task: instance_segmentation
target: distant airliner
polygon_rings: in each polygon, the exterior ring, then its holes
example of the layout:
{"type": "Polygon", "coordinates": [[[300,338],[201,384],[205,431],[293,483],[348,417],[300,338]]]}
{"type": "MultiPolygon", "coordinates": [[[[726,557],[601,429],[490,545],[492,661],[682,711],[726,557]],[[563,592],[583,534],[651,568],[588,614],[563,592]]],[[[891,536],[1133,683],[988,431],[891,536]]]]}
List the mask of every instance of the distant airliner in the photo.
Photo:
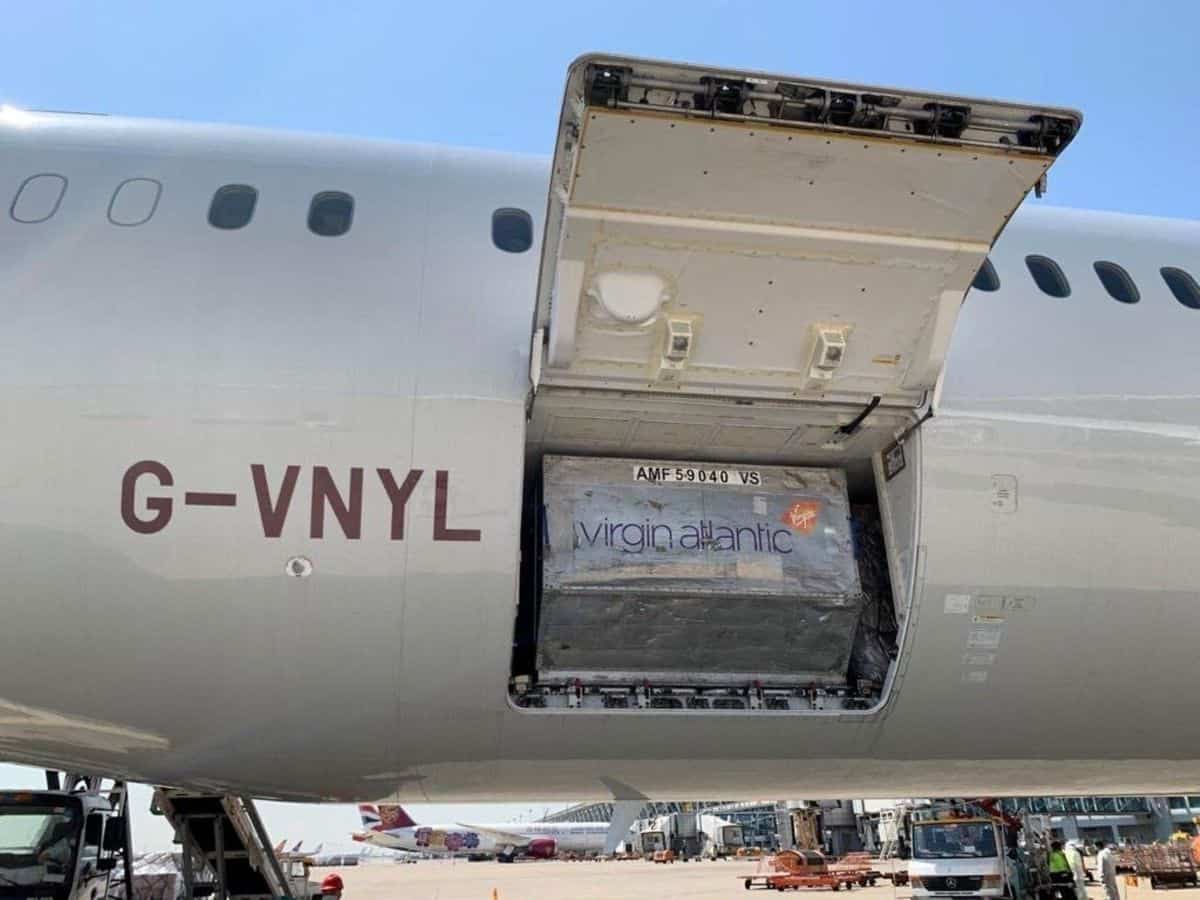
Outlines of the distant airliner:
{"type": "Polygon", "coordinates": [[[354,840],[386,848],[438,855],[492,855],[509,862],[518,856],[546,859],[565,852],[591,856],[603,852],[610,823],[507,823],[496,825],[418,825],[399,804],[359,804],[359,810],[364,830],[353,834],[354,840]]]}

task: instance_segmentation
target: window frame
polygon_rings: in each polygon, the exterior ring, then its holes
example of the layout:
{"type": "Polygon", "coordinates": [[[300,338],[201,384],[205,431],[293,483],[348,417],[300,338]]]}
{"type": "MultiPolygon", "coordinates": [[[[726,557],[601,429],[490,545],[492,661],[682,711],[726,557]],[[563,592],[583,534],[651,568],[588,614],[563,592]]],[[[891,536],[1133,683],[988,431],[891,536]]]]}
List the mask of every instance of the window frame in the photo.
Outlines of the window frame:
{"type": "Polygon", "coordinates": [[[119,183],[113,192],[108,203],[107,216],[109,222],[116,227],[128,228],[139,227],[144,225],[152,219],[162,198],[163,184],[159,179],[139,176],[125,179],[119,183]],[[153,186],[154,190],[153,199],[143,217],[135,221],[120,221],[114,217],[114,211],[117,207],[122,193],[130,185],[139,183],[153,186]]]}
{"type": "Polygon", "coordinates": [[[353,226],[356,203],[353,195],[346,191],[334,190],[326,190],[315,193],[311,199],[306,222],[309,232],[320,237],[342,237],[349,233],[353,226]],[[349,210],[344,227],[341,231],[331,232],[321,231],[314,227],[314,216],[318,211],[318,205],[331,200],[344,200],[349,202],[349,210]]]}
{"type": "Polygon", "coordinates": [[[1064,271],[1057,261],[1047,256],[1040,254],[1029,254],[1024,257],[1027,269],[1039,290],[1048,296],[1058,299],[1065,299],[1071,296],[1072,291],[1070,283],[1064,271]],[[1059,281],[1064,292],[1060,293],[1047,289],[1035,266],[1044,267],[1043,271],[1059,281]]]}
{"type": "Polygon", "coordinates": [[[1139,303],[1141,298],[1139,289],[1127,270],[1117,263],[1110,260],[1094,260],[1093,269],[1105,290],[1111,298],[1124,305],[1133,305],[1139,303]],[[1104,273],[1105,272],[1115,279],[1118,284],[1127,291],[1128,298],[1120,296],[1113,289],[1104,273]]]}
{"type": "Polygon", "coordinates": [[[38,224],[48,221],[58,212],[64,198],[69,185],[68,179],[62,174],[51,172],[39,172],[24,179],[14,195],[9,207],[9,217],[15,222],[22,224],[38,224]],[[57,180],[59,184],[57,198],[47,213],[39,218],[20,218],[17,214],[21,199],[26,189],[39,183],[45,183],[42,179],[57,180]]]}
{"type": "Polygon", "coordinates": [[[259,190],[251,185],[243,183],[231,183],[220,186],[213,194],[210,203],[207,218],[208,224],[215,229],[222,231],[236,231],[248,226],[252,221],[257,208],[257,201],[259,197],[259,190]],[[234,225],[218,224],[214,219],[214,212],[217,211],[218,203],[226,197],[233,195],[244,194],[248,192],[252,195],[249,210],[244,221],[234,225]]]}

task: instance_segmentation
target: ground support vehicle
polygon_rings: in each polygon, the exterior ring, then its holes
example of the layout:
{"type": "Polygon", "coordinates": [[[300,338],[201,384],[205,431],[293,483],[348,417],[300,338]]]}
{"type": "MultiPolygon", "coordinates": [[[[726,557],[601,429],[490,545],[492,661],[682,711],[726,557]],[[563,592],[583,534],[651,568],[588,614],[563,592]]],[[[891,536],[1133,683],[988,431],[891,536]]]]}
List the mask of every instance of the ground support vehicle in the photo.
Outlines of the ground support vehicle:
{"type": "Polygon", "coordinates": [[[828,865],[828,871],[851,880],[859,886],[872,886],[882,877],[882,873],[875,869],[870,854],[866,853],[850,853],[838,859],[830,861],[828,865]]]}
{"type": "Polygon", "coordinates": [[[0,881],[6,894],[29,898],[51,898],[55,900],[89,900],[119,892],[126,896],[132,896],[132,868],[127,822],[127,796],[124,784],[119,782],[103,787],[100,779],[68,774],[64,783],[58,772],[47,772],[47,790],[0,791],[0,881]]]}
{"type": "Polygon", "coordinates": [[[782,891],[806,888],[827,888],[836,892],[844,887],[848,890],[863,883],[865,869],[858,867],[838,870],[835,863],[832,867],[819,851],[805,850],[788,850],[761,860],[757,871],[752,876],[742,876],[744,889],[764,888],[782,891]]]}
{"type": "Polygon", "coordinates": [[[909,861],[908,872],[911,881],[914,900],[935,900],[942,897],[958,897],[1000,898],[1006,895],[1006,861],[1002,851],[1004,846],[998,822],[989,817],[963,815],[956,811],[936,810],[924,819],[913,818],[911,832],[912,857],[909,861]]]}
{"type": "Polygon", "coordinates": [[[1200,875],[1187,843],[1157,844],[1134,847],[1131,852],[1134,873],[1139,877],[1148,878],[1152,888],[1181,887],[1194,887],[1200,884],[1200,875]]]}

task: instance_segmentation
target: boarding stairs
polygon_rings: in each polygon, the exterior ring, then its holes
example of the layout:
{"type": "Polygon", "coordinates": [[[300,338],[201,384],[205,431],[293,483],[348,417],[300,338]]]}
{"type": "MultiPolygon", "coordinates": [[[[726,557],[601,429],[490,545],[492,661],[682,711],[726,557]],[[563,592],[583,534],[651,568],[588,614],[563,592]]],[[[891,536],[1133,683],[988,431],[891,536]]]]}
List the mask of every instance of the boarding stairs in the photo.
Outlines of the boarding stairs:
{"type": "Polygon", "coordinates": [[[218,900],[294,900],[292,888],[275,854],[253,801],[249,798],[228,794],[201,793],[160,787],[155,792],[152,811],[163,816],[174,828],[176,841],[182,848],[183,900],[214,896],[218,900]]]}

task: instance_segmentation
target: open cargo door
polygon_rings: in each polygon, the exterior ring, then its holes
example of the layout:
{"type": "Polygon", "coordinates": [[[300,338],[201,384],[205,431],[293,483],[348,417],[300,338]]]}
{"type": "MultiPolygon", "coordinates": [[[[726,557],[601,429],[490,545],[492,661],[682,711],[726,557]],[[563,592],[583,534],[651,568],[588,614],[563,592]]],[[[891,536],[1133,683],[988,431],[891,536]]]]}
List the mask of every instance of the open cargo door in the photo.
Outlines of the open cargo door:
{"type": "Polygon", "coordinates": [[[919,407],[940,374],[960,304],[987,252],[1019,204],[1073,137],[1082,119],[1075,111],[590,55],[570,67],[557,140],[541,266],[532,375],[535,386],[570,388],[919,407]]]}

